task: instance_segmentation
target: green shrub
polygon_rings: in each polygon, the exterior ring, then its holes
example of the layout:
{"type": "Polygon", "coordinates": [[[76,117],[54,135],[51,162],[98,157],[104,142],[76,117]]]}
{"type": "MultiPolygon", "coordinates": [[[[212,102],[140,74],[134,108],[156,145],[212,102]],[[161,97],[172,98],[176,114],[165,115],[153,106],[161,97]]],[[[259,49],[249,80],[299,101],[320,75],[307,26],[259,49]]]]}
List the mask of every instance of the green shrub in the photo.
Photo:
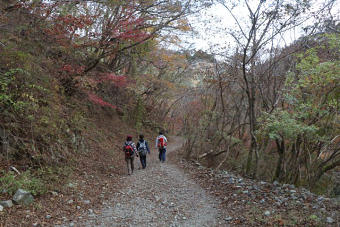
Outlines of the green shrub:
{"type": "Polygon", "coordinates": [[[20,188],[26,190],[30,192],[34,195],[39,195],[43,194],[47,192],[47,188],[46,187],[42,180],[32,175],[30,171],[23,172],[21,175],[16,175],[12,172],[5,172],[3,170],[0,179],[0,191],[5,190],[11,195],[12,195],[20,188]]]}

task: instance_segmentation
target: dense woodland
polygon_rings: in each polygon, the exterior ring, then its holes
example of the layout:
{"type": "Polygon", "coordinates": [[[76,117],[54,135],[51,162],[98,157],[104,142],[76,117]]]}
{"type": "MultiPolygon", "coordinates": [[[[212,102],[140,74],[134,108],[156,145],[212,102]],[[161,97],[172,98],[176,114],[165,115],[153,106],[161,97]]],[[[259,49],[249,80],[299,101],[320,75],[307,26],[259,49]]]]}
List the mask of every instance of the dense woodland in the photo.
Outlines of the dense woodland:
{"type": "MultiPolygon", "coordinates": [[[[33,190],[35,194],[43,194],[48,189],[41,187],[43,181],[51,181],[53,174],[63,175],[74,154],[87,151],[89,140],[88,132],[97,128],[92,119],[100,118],[103,114],[116,117],[138,131],[164,129],[170,134],[177,134],[187,138],[184,157],[198,161],[211,168],[232,170],[251,178],[294,184],[310,188],[319,193],[334,195],[338,180],[340,161],[340,60],[339,23],[331,13],[336,1],[325,1],[320,9],[310,14],[312,5],[311,1],[260,1],[255,5],[249,5],[248,1],[241,1],[247,11],[247,15],[239,15],[234,9],[234,1],[193,1],[189,0],[173,1],[149,0],[119,1],[25,1],[5,0],[0,2],[0,152],[1,182],[12,193],[20,186],[33,190]],[[234,30],[214,31],[232,37],[235,44],[222,54],[182,47],[180,37],[196,29],[188,20],[213,4],[219,4],[227,10],[234,20],[234,30]],[[304,29],[304,33],[293,42],[282,45],[282,37],[284,33],[302,26],[307,17],[316,19],[304,29]],[[20,179],[14,177],[11,166],[24,173],[20,179]]],[[[120,125],[116,125],[116,130],[120,131],[120,125]]]]}

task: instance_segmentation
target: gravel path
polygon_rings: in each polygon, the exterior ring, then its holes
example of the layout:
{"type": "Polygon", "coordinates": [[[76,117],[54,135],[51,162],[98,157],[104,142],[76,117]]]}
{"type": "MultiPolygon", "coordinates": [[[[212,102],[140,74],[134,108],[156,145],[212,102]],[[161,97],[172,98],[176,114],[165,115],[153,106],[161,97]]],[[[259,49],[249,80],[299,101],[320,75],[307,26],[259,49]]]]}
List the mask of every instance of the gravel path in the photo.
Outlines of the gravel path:
{"type": "MultiPolygon", "coordinates": [[[[92,213],[88,217],[84,225],[89,226],[219,226],[218,222],[220,213],[218,209],[218,202],[207,193],[197,184],[186,176],[183,171],[176,166],[168,163],[160,163],[157,159],[158,152],[153,150],[152,155],[148,156],[148,165],[146,169],[138,169],[139,164],[139,160],[135,160],[136,169],[134,175],[122,177],[125,183],[123,191],[113,194],[112,201],[104,202],[104,208],[97,214],[92,213]]],[[[182,144],[182,139],[176,138],[171,138],[172,142],[169,143],[167,155],[171,155],[171,151],[178,149],[182,144]]]]}

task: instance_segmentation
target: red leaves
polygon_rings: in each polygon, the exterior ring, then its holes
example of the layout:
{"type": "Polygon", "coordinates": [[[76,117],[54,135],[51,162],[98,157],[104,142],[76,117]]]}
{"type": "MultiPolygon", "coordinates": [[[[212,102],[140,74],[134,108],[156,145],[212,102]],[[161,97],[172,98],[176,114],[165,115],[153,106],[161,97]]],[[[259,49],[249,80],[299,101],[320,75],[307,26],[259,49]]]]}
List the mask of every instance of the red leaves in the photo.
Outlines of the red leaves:
{"type": "Polygon", "coordinates": [[[133,41],[137,42],[149,38],[150,36],[147,32],[140,28],[144,27],[145,18],[136,18],[135,16],[131,15],[126,18],[118,23],[112,30],[112,34],[115,35],[114,39],[133,41]]]}
{"type": "Polygon", "coordinates": [[[92,93],[88,93],[89,100],[95,104],[105,107],[104,106],[110,107],[114,109],[118,108],[117,107],[109,103],[104,101],[103,99],[92,93]]]}
{"type": "Polygon", "coordinates": [[[69,64],[65,64],[61,69],[61,71],[68,73],[68,74],[79,75],[83,73],[85,68],[84,66],[74,66],[69,64]]]}
{"type": "Polygon", "coordinates": [[[108,74],[102,77],[98,82],[102,82],[109,81],[113,82],[117,87],[126,87],[128,83],[127,78],[126,76],[122,75],[116,75],[112,73],[110,74],[108,74]]]}
{"type": "Polygon", "coordinates": [[[72,43],[65,43],[65,40],[72,40],[73,37],[77,37],[81,36],[77,33],[79,32],[83,29],[90,26],[94,23],[92,18],[90,16],[84,15],[72,16],[74,15],[67,15],[63,16],[59,15],[56,17],[52,16],[53,24],[50,28],[46,29],[47,34],[51,36],[56,39],[56,41],[60,44],[66,45],[70,45],[72,43]]]}
{"type": "MultiPolygon", "coordinates": [[[[95,83],[109,82],[113,82],[114,85],[120,88],[124,88],[128,85],[128,81],[126,76],[122,75],[116,75],[112,73],[111,74],[107,74],[103,76],[98,80],[95,80],[95,83]]],[[[117,109],[117,107],[109,103],[104,101],[103,99],[92,93],[88,93],[89,99],[89,100],[95,104],[102,106],[106,106],[110,107],[114,109],[117,109]]]]}

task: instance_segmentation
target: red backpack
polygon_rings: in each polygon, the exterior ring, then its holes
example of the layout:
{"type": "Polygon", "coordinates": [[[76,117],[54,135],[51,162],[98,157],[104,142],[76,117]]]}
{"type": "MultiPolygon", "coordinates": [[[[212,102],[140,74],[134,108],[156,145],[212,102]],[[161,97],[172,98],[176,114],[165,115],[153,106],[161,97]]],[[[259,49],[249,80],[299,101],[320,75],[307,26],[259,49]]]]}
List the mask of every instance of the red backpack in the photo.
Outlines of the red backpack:
{"type": "Polygon", "coordinates": [[[133,146],[132,148],[131,144],[125,144],[124,148],[125,156],[127,157],[131,157],[132,156],[134,152],[133,151],[133,146]]]}
{"type": "Polygon", "coordinates": [[[165,141],[163,137],[160,137],[158,140],[158,146],[160,149],[164,149],[164,148],[166,145],[165,141]]]}

